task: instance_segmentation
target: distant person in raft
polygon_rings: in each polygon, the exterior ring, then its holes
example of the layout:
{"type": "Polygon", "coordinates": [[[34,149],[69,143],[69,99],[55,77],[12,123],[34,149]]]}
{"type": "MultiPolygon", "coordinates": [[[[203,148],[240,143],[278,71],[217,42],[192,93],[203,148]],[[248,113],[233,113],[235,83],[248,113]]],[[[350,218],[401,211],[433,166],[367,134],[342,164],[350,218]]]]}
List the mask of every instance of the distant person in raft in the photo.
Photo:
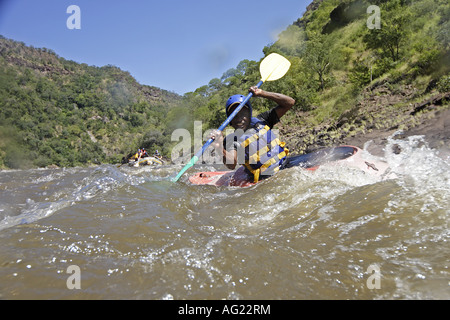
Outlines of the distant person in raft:
{"type": "MultiPolygon", "coordinates": [[[[214,140],[213,145],[217,152],[223,154],[223,161],[227,168],[234,170],[237,164],[242,165],[235,173],[235,179],[257,182],[274,174],[278,171],[285,161],[289,151],[285,146],[285,143],[280,141],[273,129],[274,125],[278,123],[283,115],[295,105],[295,100],[288,96],[282,94],[265,91],[256,87],[252,87],[248,90],[256,97],[260,97],[268,99],[275,102],[277,106],[270,110],[260,114],[256,117],[252,117],[252,107],[249,101],[232,120],[230,124],[236,130],[231,134],[224,138],[222,132],[218,130],[212,133],[211,138],[214,140]]],[[[242,95],[233,95],[226,101],[226,112],[227,118],[246,97],[242,95]]]]}

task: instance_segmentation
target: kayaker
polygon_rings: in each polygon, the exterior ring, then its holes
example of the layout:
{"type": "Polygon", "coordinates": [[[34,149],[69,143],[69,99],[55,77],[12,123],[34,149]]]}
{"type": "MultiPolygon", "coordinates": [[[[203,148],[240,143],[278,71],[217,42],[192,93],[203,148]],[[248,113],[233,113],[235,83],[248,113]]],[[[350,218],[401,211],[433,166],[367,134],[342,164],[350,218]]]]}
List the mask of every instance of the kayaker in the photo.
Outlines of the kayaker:
{"type": "MultiPolygon", "coordinates": [[[[285,143],[280,141],[275,133],[272,129],[280,119],[295,103],[294,99],[283,94],[265,91],[256,87],[252,87],[248,90],[256,97],[260,97],[268,99],[277,103],[277,106],[270,110],[260,114],[256,117],[252,117],[252,107],[249,101],[245,105],[233,119],[230,124],[236,131],[224,138],[221,131],[214,131],[211,136],[214,140],[213,145],[218,153],[223,155],[223,162],[229,169],[234,170],[237,164],[242,164],[249,180],[251,179],[255,182],[272,175],[275,174],[283,163],[289,151],[285,147],[285,143]]],[[[245,98],[243,95],[233,95],[227,100],[226,107],[226,113],[228,117],[234,110],[245,98]]]]}

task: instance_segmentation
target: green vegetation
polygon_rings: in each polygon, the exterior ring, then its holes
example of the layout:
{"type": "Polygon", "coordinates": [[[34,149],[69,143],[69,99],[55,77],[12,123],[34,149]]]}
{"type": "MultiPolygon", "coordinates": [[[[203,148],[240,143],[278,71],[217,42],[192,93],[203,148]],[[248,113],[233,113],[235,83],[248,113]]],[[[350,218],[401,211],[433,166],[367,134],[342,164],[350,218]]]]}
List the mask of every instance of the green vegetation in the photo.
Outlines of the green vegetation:
{"type": "MultiPolygon", "coordinates": [[[[440,92],[449,92],[450,45],[449,38],[450,4],[444,0],[314,0],[303,16],[279,35],[279,40],[263,49],[264,54],[276,52],[286,56],[292,63],[290,71],[283,79],[263,85],[265,90],[276,91],[292,96],[297,102],[293,110],[285,116],[280,127],[293,153],[303,152],[308,144],[331,145],[346,136],[378,128],[399,126],[401,122],[410,123],[414,121],[396,115],[396,111],[404,110],[408,104],[423,101],[440,92]],[[369,5],[378,5],[380,9],[381,29],[368,29],[366,22],[369,16],[366,10],[369,5]],[[383,111],[376,114],[366,113],[374,110],[374,103],[383,111]],[[404,96],[402,101],[395,100],[397,96],[404,96]]],[[[194,121],[203,121],[203,130],[218,127],[226,118],[223,106],[229,95],[244,93],[259,81],[258,61],[245,60],[204,86],[181,97],[166,91],[138,84],[129,74],[113,66],[94,67],[65,60],[50,50],[30,48],[21,43],[0,38],[0,167],[17,168],[48,165],[69,166],[108,162],[118,162],[123,155],[141,146],[151,149],[157,148],[168,157],[175,142],[170,141],[172,130],[183,128],[193,131],[194,121]]],[[[256,114],[273,106],[264,99],[252,99],[256,114]]]]}
{"type": "MultiPolygon", "coordinates": [[[[276,52],[286,56],[292,63],[291,69],[286,76],[277,81],[265,84],[264,89],[283,93],[292,96],[297,102],[293,111],[286,114],[280,126],[292,151],[297,154],[305,151],[308,145],[326,146],[338,143],[345,137],[377,128],[398,127],[402,121],[412,122],[400,115],[410,103],[425,100],[438,92],[448,92],[449,68],[449,35],[450,6],[448,1],[432,0],[381,0],[375,1],[353,0],[340,1],[334,0],[314,0],[302,18],[295,22],[279,35],[279,40],[263,49],[265,54],[276,52]],[[368,29],[367,22],[369,15],[366,10],[372,3],[380,7],[380,29],[368,29]],[[392,97],[391,102],[388,98],[376,110],[367,100],[379,101],[372,95],[381,95],[381,88],[387,88],[392,97]],[[404,96],[404,102],[397,102],[397,95],[404,96]],[[367,111],[375,114],[368,116],[367,111]]],[[[243,93],[258,81],[258,63],[244,60],[234,69],[229,70],[219,79],[214,79],[207,85],[183,97],[193,111],[193,117],[208,123],[209,127],[217,127],[226,118],[223,109],[223,103],[231,94],[243,93]]],[[[256,114],[272,107],[266,99],[252,99],[256,114]]]]}
{"type": "Polygon", "coordinates": [[[170,153],[170,147],[167,143],[166,119],[181,99],[178,95],[152,87],[139,85],[129,74],[113,66],[95,67],[69,61],[59,57],[49,49],[36,49],[2,37],[0,43],[0,167],[16,168],[43,167],[51,165],[64,166],[75,166],[108,162],[113,163],[119,162],[122,156],[142,146],[151,150],[156,148],[166,153],[170,153]]]}

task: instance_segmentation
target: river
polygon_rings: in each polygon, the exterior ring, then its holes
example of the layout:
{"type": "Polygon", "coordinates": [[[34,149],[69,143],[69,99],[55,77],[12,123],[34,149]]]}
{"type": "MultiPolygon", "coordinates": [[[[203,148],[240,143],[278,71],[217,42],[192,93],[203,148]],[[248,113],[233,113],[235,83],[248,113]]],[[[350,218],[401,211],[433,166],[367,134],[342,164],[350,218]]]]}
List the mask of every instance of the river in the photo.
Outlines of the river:
{"type": "Polygon", "coordinates": [[[190,185],[186,177],[197,170],[212,170],[207,165],[199,165],[191,169],[176,183],[168,180],[181,170],[182,165],[137,168],[109,165],[86,168],[7,170],[0,172],[0,299],[336,299],[450,299],[449,241],[450,159],[429,148],[421,136],[414,136],[403,140],[389,141],[383,158],[389,165],[394,177],[389,179],[381,179],[351,168],[323,166],[314,172],[292,167],[252,187],[239,188],[190,185]],[[394,143],[400,145],[402,152],[397,154],[390,151],[394,143]]]}

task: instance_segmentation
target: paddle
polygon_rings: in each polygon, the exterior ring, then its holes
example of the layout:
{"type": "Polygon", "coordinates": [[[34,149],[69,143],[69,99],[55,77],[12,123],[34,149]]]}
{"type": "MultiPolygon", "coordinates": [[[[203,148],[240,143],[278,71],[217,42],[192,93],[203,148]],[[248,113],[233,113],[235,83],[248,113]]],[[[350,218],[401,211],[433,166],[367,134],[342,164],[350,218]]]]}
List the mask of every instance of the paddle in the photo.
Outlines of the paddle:
{"type": "MultiPolygon", "coordinates": [[[[280,55],[276,53],[272,53],[266,57],[261,61],[260,68],[261,80],[256,86],[258,89],[265,81],[273,81],[279,79],[285,75],[289,69],[291,64],[287,59],[280,55]]],[[[178,180],[184,173],[186,171],[195,164],[209,146],[214,140],[211,137],[196,154],[192,158],[178,174],[176,177],[171,179],[174,182],[179,181],[178,180]]],[[[232,120],[239,112],[249,100],[253,95],[253,93],[249,93],[246,97],[241,103],[230,115],[226,120],[218,129],[219,131],[223,131],[232,120]]]]}

